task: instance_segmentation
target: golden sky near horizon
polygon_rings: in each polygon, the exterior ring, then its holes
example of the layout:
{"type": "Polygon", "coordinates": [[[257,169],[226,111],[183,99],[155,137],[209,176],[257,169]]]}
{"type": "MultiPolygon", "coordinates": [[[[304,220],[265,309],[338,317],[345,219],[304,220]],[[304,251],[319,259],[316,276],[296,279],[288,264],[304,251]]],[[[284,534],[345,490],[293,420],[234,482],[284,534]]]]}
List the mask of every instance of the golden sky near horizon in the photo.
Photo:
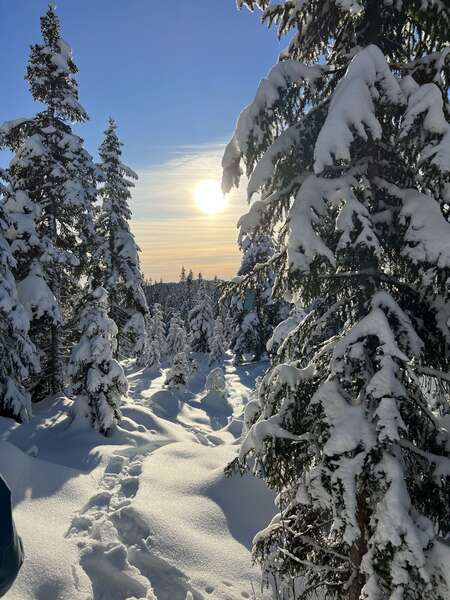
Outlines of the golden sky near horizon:
{"type": "Polygon", "coordinates": [[[141,249],[141,266],[145,276],[155,280],[178,281],[182,265],[189,271],[191,267],[196,276],[200,270],[206,278],[213,278],[216,274],[221,278],[227,279],[235,274],[239,266],[241,257],[237,243],[237,221],[248,209],[245,197],[245,185],[227,196],[224,211],[208,215],[200,209],[196,202],[196,189],[198,184],[206,180],[220,181],[223,146],[218,144],[204,147],[180,149],[173,158],[163,165],[137,171],[139,176],[131,203],[133,214],[131,228],[141,249]]]}

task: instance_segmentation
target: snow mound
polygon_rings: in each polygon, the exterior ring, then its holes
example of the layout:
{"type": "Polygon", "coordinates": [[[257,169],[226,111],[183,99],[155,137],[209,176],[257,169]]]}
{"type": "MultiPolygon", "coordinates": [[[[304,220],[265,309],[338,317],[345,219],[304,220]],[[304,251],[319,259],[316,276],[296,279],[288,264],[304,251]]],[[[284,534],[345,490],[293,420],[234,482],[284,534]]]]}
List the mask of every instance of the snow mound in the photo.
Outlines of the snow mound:
{"type": "MultiPolygon", "coordinates": [[[[164,558],[173,589],[169,590],[167,576],[160,580],[153,573],[148,572],[156,594],[159,600],[185,600],[187,591],[191,591],[195,599],[210,595],[218,600],[240,599],[252,596],[252,585],[258,590],[259,570],[252,567],[250,553],[251,542],[265,518],[273,516],[273,499],[260,481],[250,477],[242,479],[225,479],[222,467],[234,458],[237,451],[226,444],[214,448],[198,445],[180,443],[167,446],[151,456],[144,462],[140,488],[132,505],[133,510],[131,518],[140,523],[129,541],[138,544],[145,543],[151,550],[150,554],[157,558],[164,558]]],[[[151,572],[153,559],[149,559],[148,567],[151,572]]]]}

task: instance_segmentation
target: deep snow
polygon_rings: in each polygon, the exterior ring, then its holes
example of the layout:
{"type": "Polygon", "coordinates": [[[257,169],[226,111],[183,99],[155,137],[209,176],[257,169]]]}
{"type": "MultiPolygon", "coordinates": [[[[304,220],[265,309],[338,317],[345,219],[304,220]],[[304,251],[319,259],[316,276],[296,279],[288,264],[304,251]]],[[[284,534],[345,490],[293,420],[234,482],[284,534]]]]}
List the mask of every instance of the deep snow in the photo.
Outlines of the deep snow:
{"type": "Polygon", "coordinates": [[[173,392],[164,388],[165,372],[150,373],[130,363],[126,365],[130,388],[129,398],[123,407],[123,421],[112,437],[106,439],[91,429],[82,407],[63,397],[38,405],[31,423],[19,426],[7,419],[0,419],[1,472],[12,489],[15,521],[24,543],[26,559],[15,585],[6,596],[7,600],[97,600],[156,599],[160,600],[261,598],[259,570],[251,564],[250,550],[252,537],[273,515],[273,499],[262,483],[251,477],[225,479],[223,469],[237,454],[242,426],[241,415],[257,377],[264,372],[264,363],[236,368],[226,361],[227,397],[206,398],[205,381],[208,370],[205,360],[198,356],[200,367],[187,392],[173,392]]]}

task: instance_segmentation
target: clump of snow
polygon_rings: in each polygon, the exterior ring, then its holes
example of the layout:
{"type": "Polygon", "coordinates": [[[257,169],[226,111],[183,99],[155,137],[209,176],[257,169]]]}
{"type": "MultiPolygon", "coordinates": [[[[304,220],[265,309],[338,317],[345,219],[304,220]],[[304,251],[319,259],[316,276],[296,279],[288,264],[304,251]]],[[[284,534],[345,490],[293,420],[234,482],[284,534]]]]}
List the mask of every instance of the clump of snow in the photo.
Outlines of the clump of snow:
{"type": "Polygon", "coordinates": [[[210,418],[213,426],[224,426],[227,422],[227,417],[231,416],[233,412],[233,408],[228,401],[225,376],[222,368],[214,368],[208,375],[206,381],[206,387],[207,393],[201,400],[201,405],[210,418]]]}
{"type": "Polygon", "coordinates": [[[371,45],[358,52],[353,58],[345,75],[340,81],[335,90],[331,99],[327,117],[317,139],[314,152],[314,170],[316,174],[320,174],[326,166],[331,166],[335,160],[350,160],[350,146],[354,139],[353,130],[364,140],[368,139],[367,130],[374,139],[380,139],[382,132],[381,126],[375,115],[374,100],[378,100],[380,96],[376,86],[380,87],[386,100],[394,104],[403,104],[405,100],[401,89],[397,80],[394,76],[381,50],[376,45],[371,45]]]}
{"type": "Polygon", "coordinates": [[[306,312],[302,308],[298,309],[286,319],[277,325],[273,332],[272,337],[268,341],[266,347],[269,352],[275,352],[288,337],[291,332],[294,331],[306,316],[306,312]]]}
{"type": "Polygon", "coordinates": [[[211,392],[211,391],[223,393],[224,395],[226,388],[226,384],[225,375],[222,368],[218,367],[211,370],[207,377],[206,382],[206,387],[207,391],[211,392]]]}
{"type": "Polygon", "coordinates": [[[378,184],[392,195],[401,199],[403,204],[400,213],[400,223],[406,227],[405,237],[407,244],[401,252],[416,264],[435,264],[440,268],[450,267],[450,223],[444,218],[438,201],[427,193],[421,193],[414,189],[401,189],[385,181],[380,180],[378,184]]]}
{"type": "Polygon", "coordinates": [[[422,152],[421,160],[426,160],[432,158],[431,163],[437,166],[442,172],[450,172],[450,126],[445,117],[444,110],[444,102],[441,90],[435,83],[428,83],[420,86],[414,82],[409,87],[409,96],[407,109],[403,120],[401,137],[406,138],[418,117],[424,114],[423,127],[425,131],[433,135],[440,135],[441,139],[436,143],[429,143],[422,152]]]}
{"type": "Polygon", "coordinates": [[[17,290],[20,301],[27,312],[30,319],[38,319],[44,316],[49,316],[53,322],[61,322],[61,317],[57,301],[54,295],[47,284],[43,275],[41,266],[37,263],[34,263],[28,275],[22,280],[17,283],[17,290]]]}

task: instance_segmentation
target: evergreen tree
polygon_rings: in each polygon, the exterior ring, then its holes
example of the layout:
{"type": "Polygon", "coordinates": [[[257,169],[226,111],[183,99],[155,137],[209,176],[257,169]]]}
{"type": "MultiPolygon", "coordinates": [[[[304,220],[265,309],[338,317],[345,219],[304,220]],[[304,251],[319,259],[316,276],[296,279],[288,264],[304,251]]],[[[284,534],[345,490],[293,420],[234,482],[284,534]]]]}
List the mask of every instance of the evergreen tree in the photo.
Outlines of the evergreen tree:
{"type": "Polygon", "coordinates": [[[149,342],[148,338],[145,315],[137,310],[127,319],[123,327],[123,336],[128,342],[128,354],[137,357],[138,361],[145,352],[149,342]]]}
{"type": "Polygon", "coordinates": [[[224,337],[226,350],[229,350],[233,348],[233,344],[235,325],[235,320],[231,315],[229,310],[224,310],[225,318],[223,319],[224,337]]]}
{"type": "Polygon", "coordinates": [[[79,316],[79,330],[81,334],[79,342],[73,349],[70,356],[68,368],[72,392],[89,405],[91,421],[95,429],[106,435],[111,432],[114,426],[120,419],[120,405],[128,390],[128,382],[121,366],[113,357],[116,347],[117,326],[108,315],[108,298],[106,290],[100,287],[93,291],[83,303],[83,307],[79,316]]]}
{"type": "Polygon", "coordinates": [[[169,355],[173,356],[185,350],[187,346],[187,333],[185,328],[184,323],[179,314],[180,313],[175,313],[170,322],[169,326],[169,330],[167,338],[167,351],[169,355]]]}
{"type": "Polygon", "coordinates": [[[222,294],[222,290],[223,282],[219,279],[217,275],[215,275],[212,284],[211,298],[213,303],[214,315],[217,316],[220,310],[220,299],[222,294]]]}
{"type": "Polygon", "coordinates": [[[49,6],[47,13],[41,18],[42,44],[32,45],[26,76],[33,99],[44,104],[45,108],[33,118],[8,122],[0,127],[0,146],[7,146],[15,153],[6,172],[7,209],[13,225],[7,233],[16,263],[14,270],[22,303],[31,307],[31,336],[40,353],[42,368],[38,380],[33,383],[33,398],[37,399],[62,390],[64,362],[71,339],[72,307],[80,296],[82,275],[86,273],[94,234],[93,205],[96,199],[96,169],[91,157],[83,147],[83,140],[72,132],[70,124],[87,120],[87,114],[79,102],[75,76],[77,68],[73,61],[70,47],[60,36],[59,22],[53,7],[49,6]]]}
{"type": "Polygon", "coordinates": [[[189,380],[190,370],[188,358],[185,350],[175,355],[173,361],[171,368],[167,372],[165,384],[169,389],[178,389],[183,390],[187,385],[189,380]]]}
{"type": "Polygon", "coordinates": [[[450,364],[450,258],[448,209],[450,130],[448,107],[450,14],[443,2],[409,0],[381,3],[377,0],[283,1],[273,5],[269,0],[238,0],[238,5],[262,8],[266,22],[278,25],[280,35],[295,30],[291,44],[259,88],[255,101],[244,110],[224,157],[224,190],[239,183],[242,162],[249,177],[248,196],[260,191],[261,198],[253,203],[254,231],[278,240],[279,250],[266,264],[277,273],[276,293],[314,309],[287,336],[258,389],[258,408],[242,445],[238,463],[243,468],[248,454],[255,456],[254,470],[277,492],[278,516],[255,539],[254,556],[262,565],[268,581],[273,577],[280,598],[338,598],[342,600],[443,600],[449,596],[449,552],[442,540],[450,533],[450,467],[449,434],[443,423],[449,412],[448,395],[439,391],[448,388],[450,364]]]}
{"type": "MultiPolygon", "coordinates": [[[[140,313],[135,313],[134,318],[135,323],[133,327],[133,331],[139,331],[138,345],[135,344],[136,356],[136,363],[138,366],[145,367],[147,366],[150,343],[150,313],[148,312],[145,316],[140,313]]],[[[125,326],[125,335],[132,335],[134,334],[128,331],[128,325],[125,326]]]]}
{"type": "Polygon", "coordinates": [[[167,344],[162,309],[160,304],[154,303],[152,308],[153,312],[152,316],[147,315],[145,328],[146,332],[146,339],[142,354],[138,359],[138,364],[147,368],[152,371],[156,372],[160,370],[161,366],[161,360],[167,352],[167,344]]]}
{"type": "Polygon", "coordinates": [[[34,346],[29,337],[29,319],[25,310],[19,301],[15,282],[12,272],[16,264],[5,236],[10,225],[4,206],[4,199],[1,195],[3,189],[0,184],[0,415],[13,418],[20,422],[28,421],[31,415],[31,406],[30,395],[26,385],[31,374],[39,369],[38,357],[34,346]]]}
{"type": "Polygon", "coordinates": [[[208,392],[215,392],[219,394],[224,398],[226,397],[226,382],[223,370],[219,366],[209,372],[206,381],[205,387],[208,392]]]}
{"type": "Polygon", "coordinates": [[[206,379],[205,388],[207,393],[201,398],[201,402],[202,406],[210,418],[211,424],[214,429],[220,429],[226,425],[229,417],[233,414],[233,409],[228,400],[228,393],[226,387],[226,380],[222,368],[218,367],[211,370],[208,374],[206,379]]]}
{"type": "Polygon", "coordinates": [[[181,316],[187,326],[189,320],[189,314],[192,309],[193,305],[194,295],[194,290],[193,273],[191,268],[186,276],[184,285],[182,285],[181,292],[183,296],[181,302],[181,316]]]}
{"type": "Polygon", "coordinates": [[[108,127],[105,133],[105,138],[100,147],[101,169],[104,185],[99,192],[103,200],[98,219],[97,227],[101,242],[97,254],[97,278],[108,291],[111,305],[110,313],[119,325],[119,339],[126,338],[125,348],[134,356],[140,356],[146,343],[144,318],[148,310],[147,303],[143,289],[143,278],[140,270],[139,249],[130,230],[129,221],[131,217],[129,202],[131,197],[130,188],[135,187],[131,179],[137,179],[137,174],[121,162],[122,144],[116,133],[117,127],[114,120],[110,118],[108,127]]]}
{"type": "Polygon", "coordinates": [[[150,320],[149,335],[150,340],[158,347],[159,351],[160,357],[163,357],[167,352],[167,347],[166,330],[164,321],[164,317],[161,305],[159,303],[155,303],[152,308],[153,315],[150,320]]]}
{"type": "Polygon", "coordinates": [[[220,318],[216,318],[213,329],[211,337],[209,341],[209,366],[213,365],[214,363],[221,364],[225,358],[224,337],[224,332],[222,322],[220,318]]]}
{"type": "Polygon", "coordinates": [[[207,295],[204,281],[202,281],[197,292],[195,305],[191,310],[189,314],[190,344],[193,352],[198,352],[209,353],[209,341],[213,331],[214,321],[210,297],[207,295]]]}
{"type": "Polygon", "coordinates": [[[183,265],[181,270],[180,277],[180,282],[181,284],[185,284],[186,282],[186,271],[184,265],[183,265]]]}
{"type": "Polygon", "coordinates": [[[158,372],[161,367],[161,353],[160,346],[158,342],[155,338],[150,338],[147,345],[145,354],[145,358],[142,363],[146,368],[153,372],[158,372]]]}
{"type": "Polygon", "coordinates": [[[241,266],[236,277],[226,286],[224,291],[229,314],[233,319],[232,335],[230,345],[235,356],[234,361],[237,365],[244,360],[259,361],[266,351],[266,345],[272,334],[274,329],[287,315],[288,305],[285,301],[274,298],[272,292],[275,281],[275,273],[270,268],[258,269],[265,264],[274,256],[273,243],[267,235],[254,235],[250,226],[253,222],[252,209],[249,214],[242,217],[239,222],[240,231],[239,242],[243,255],[241,266]]]}

